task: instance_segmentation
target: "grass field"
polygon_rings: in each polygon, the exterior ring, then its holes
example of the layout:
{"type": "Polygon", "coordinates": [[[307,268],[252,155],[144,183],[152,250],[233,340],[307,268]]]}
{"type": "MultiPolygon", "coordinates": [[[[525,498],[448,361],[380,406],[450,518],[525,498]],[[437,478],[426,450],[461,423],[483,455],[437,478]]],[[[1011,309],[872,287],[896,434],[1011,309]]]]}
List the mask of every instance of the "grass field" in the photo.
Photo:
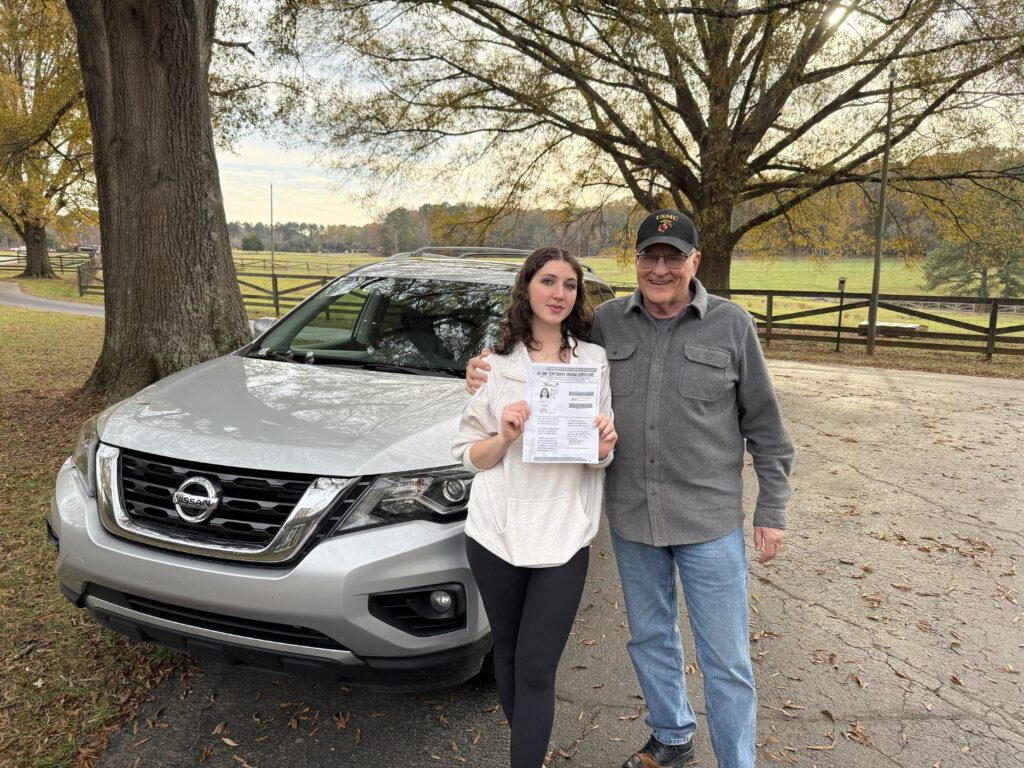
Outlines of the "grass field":
{"type": "Polygon", "coordinates": [[[92,765],[89,756],[99,752],[110,729],[127,720],[140,700],[179,666],[179,658],[153,646],[138,644],[102,629],[61,595],[53,572],[54,552],[46,537],[45,518],[57,468],[72,451],[81,423],[100,408],[100,402],[79,393],[100,351],[102,319],[0,307],[3,343],[0,347],[0,482],[4,489],[4,507],[0,522],[0,588],[5,614],[0,635],[0,654],[3,684],[0,694],[0,765],[29,768],[63,768],[77,764],[92,765]]]}

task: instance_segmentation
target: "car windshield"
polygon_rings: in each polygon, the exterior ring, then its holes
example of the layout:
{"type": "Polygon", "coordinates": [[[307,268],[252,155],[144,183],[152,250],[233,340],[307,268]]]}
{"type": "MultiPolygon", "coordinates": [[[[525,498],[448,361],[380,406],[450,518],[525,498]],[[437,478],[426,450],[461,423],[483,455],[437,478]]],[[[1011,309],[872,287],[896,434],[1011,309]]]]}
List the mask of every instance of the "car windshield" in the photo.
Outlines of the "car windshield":
{"type": "Polygon", "coordinates": [[[281,321],[262,341],[253,355],[320,364],[347,365],[404,372],[463,376],[469,359],[483,348],[494,344],[498,320],[508,300],[509,288],[492,284],[397,278],[352,276],[336,283],[281,321]]]}

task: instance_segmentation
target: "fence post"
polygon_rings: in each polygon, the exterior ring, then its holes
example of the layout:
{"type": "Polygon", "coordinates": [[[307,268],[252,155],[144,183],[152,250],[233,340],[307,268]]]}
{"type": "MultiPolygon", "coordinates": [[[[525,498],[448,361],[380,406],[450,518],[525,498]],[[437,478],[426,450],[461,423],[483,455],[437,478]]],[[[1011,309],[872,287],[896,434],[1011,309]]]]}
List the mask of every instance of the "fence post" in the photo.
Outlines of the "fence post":
{"type": "Polygon", "coordinates": [[[987,361],[991,362],[995,344],[997,326],[999,298],[991,298],[989,323],[985,356],[987,361]]]}
{"type": "Polygon", "coordinates": [[[62,276],[64,272],[63,254],[57,253],[58,261],[58,268],[62,276]]]}
{"type": "Polygon", "coordinates": [[[275,311],[275,316],[280,317],[279,295],[278,290],[278,278],[275,272],[272,276],[272,293],[275,311]]]}
{"type": "Polygon", "coordinates": [[[765,349],[770,348],[773,318],[773,293],[769,291],[766,295],[766,310],[765,333],[765,349]]]}

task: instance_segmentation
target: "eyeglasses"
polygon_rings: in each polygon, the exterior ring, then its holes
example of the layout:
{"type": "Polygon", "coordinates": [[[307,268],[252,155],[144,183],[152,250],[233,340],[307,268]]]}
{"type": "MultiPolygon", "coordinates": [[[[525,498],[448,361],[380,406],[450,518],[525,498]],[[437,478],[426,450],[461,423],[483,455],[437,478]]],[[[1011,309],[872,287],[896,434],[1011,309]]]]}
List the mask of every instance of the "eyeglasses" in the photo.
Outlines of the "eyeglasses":
{"type": "Polygon", "coordinates": [[[637,257],[639,265],[642,269],[648,270],[656,268],[659,262],[663,260],[667,269],[672,270],[676,270],[681,269],[688,258],[692,255],[693,251],[685,255],[678,253],[667,255],[656,255],[644,253],[640,253],[637,257]]]}

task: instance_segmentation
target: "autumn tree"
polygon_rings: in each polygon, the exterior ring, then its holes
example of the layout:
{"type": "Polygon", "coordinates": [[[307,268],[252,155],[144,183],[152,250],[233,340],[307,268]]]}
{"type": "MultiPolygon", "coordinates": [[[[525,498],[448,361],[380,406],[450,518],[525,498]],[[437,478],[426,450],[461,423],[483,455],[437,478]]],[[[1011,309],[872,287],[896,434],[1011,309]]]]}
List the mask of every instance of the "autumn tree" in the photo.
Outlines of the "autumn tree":
{"type": "Polygon", "coordinates": [[[66,0],[76,28],[79,59],[92,128],[104,263],[106,321],[103,349],[86,387],[114,399],[124,397],[157,379],[240,346],[251,338],[232,262],[215,155],[208,86],[218,0],[200,0],[187,4],[162,0],[66,0]]]}
{"type": "MultiPolygon", "coordinates": [[[[1018,296],[1024,288],[1024,205],[1019,201],[1020,191],[1014,182],[1005,180],[983,181],[961,181],[927,184],[922,200],[927,214],[932,218],[943,241],[942,245],[929,251],[922,264],[925,287],[930,291],[941,287],[953,293],[979,295],[986,298],[997,293],[1004,298],[1018,296]]],[[[1013,153],[987,147],[976,151],[972,160],[974,165],[1005,165],[1024,160],[1013,153]]],[[[959,156],[945,157],[945,163],[957,163],[965,161],[959,156]]]]}
{"type": "Polygon", "coordinates": [[[60,222],[73,222],[92,205],[92,154],[88,118],[78,65],[74,29],[65,5],[57,0],[15,0],[0,7],[0,142],[0,213],[26,245],[26,268],[21,277],[54,278],[47,247],[47,227],[60,222]]]}
{"type": "Polygon", "coordinates": [[[434,178],[446,192],[462,183],[492,191],[496,199],[513,200],[531,190],[623,189],[646,211],[669,204],[692,212],[702,236],[702,275],[708,284],[727,288],[732,250],[745,234],[783,215],[821,191],[838,185],[872,182],[881,152],[889,70],[897,69],[893,145],[897,158],[984,135],[1002,121],[1011,104],[999,95],[1019,92],[1017,67],[1024,51],[1024,28],[1009,0],[979,0],[967,5],[941,0],[859,0],[847,3],[818,0],[701,0],[685,5],[635,0],[471,0],[286,0],[275,22],[284,53],[332,54],[339,63],[336,92],[316,110],[324,119],[314,133],[329,137],[344,171],[367,172],[380,184],[397,184],[402,172],[441,168],[434,178]],[[746,218],[737,214],[747,202],[759,201],[759,212],[746,218]]]}

